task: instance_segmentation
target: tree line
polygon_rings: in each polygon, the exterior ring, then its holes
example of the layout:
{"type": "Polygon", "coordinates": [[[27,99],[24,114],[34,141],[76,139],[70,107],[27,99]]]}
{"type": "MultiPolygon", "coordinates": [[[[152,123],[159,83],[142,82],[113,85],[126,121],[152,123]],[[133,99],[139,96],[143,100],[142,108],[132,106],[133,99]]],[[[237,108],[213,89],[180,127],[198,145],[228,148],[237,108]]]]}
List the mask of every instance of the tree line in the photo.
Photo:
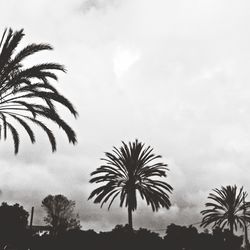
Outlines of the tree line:
{"type": "Polygon", "coordinates": [[[0,207],[0,249],[38,250],[68,250],[93,249],[95,250],[104,248],[113,250],[118,249],[141,249],[148,250],[153,248],[157,250],[169,249],[170,250],[197,250],[201,249],[208,250],[212,249],[225,250],[240,250],[243,242],[243,237],[234,235],[227,229],[223,231],[222,228],[216,227],[213,229],[212,233],[206,232],[199,233],[195,227],[191,226],[190,227],[171,224],[166,227],[165,235],[161,237],[156,233],[144,228],[140,228],[132,231],[129,225],[117,225],[110,231],[97,233],[93,230],[81,230],[78,218],[73,212],[74,202],[69,200],[65,196],[59,195],[53,196],[49,195],[43,200],[42,205],[45,209],[47,213],[45,220],[51,228],[51,233],[44,232],[41,236],[28,224],[28,213],[23,207],[18,204],[10,205],[3,203],[0,207]],[[55,210],[57,215],[60,215],[60,219],[55,217],[55,210]]]}

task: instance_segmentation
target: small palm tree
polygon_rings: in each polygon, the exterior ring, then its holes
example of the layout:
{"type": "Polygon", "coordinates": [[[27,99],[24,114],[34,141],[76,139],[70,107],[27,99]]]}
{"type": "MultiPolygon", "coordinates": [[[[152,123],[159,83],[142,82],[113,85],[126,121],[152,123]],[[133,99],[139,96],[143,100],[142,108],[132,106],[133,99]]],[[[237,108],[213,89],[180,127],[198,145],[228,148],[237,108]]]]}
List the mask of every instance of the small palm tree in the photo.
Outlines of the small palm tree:
{"type": "Polygon", "coordinates": [[[63,96],[50,84],[49,79],[57,80],[57,76],[54,71],[60,71],[65,72],[65,68],[61,65],[56,63],[44,63],[32,66],[24,69],[23,60],[39,51],[48,50],[52,50],[51,46],[47,44],[31,44],[16,53],[16,49],[24,35],[23,30],[13,32],[12,29],[6,29],[0,41],[0,137],[2,136],[6,139],[8,129],[13,137],[16,154],[19,148],[19,134],[13,122],[19,123],[26,131],[32,143],[35,143],[35,136],[29,124],[30,122],[37,125],[43,129],[47,135],[50,141],[52,147],[52,151],[56,151],[56,140],[51,130],[39,118],[50,120],[58,125],[64,130],[67,135],[69,142],[75,144],[76,142],[76,137],[75,133],[71,128],[59,115],[54,104],[59,103],[64,106],[76,117],[77,113],[72,104],[63,96]]]}
{"type": "Polygon", "coordinates": [[[213,223],[213,227],[219,227],[223,229],[227,224],[232,234],[235,228],[236,231],[238,224],[241,228],[245,228],[245,223],[250,221],[250,202],[245,202],[245,198],[247,197],[247,192],[243,191],[243,187],[240,188],[239,192],[237,192],[237,186],[236,185],[232,186],[225,186],[227,187],[222,186],[221,189],[213,189],[214,193],[210,193],[208,197],[212,201],[205,204],[205,206],[209,208],[200,212],[204,216],[201,225],[205,227],[213,223]]]}
{"type": "Polygon", "coordinates": [[[123,141],[120,149],[113,147],[113,152],[111,153],[105,152],[106,158],[100,159],[106,162],[95,171],[91,173],[91,176],[95,176],[90,180],[90,183],[103,183],[103,185],[97,188],[90,194],[89,199],[95,196],[94,203],[101,203],[101,207],[110,199],[108,210],[116,197],[120,195],[120,208],[124,205],[128,208],[128,223],[131,230],[132,228],[132,211],[136,210],[137,206],[137,190],[143,200],[144,198],[149,206],[150,204],[153,211],[157,211],[161,207],[169,208],[171,204],[168,195],[173,189],[170,185],[163,181],[159,181],[159,177],[166,177],[167,165],[159,162],[154,161],[162,157],[152,153],[153,149],[149,146],[145,148],[143,143],[136,141],[127,145],[123,141]]]}

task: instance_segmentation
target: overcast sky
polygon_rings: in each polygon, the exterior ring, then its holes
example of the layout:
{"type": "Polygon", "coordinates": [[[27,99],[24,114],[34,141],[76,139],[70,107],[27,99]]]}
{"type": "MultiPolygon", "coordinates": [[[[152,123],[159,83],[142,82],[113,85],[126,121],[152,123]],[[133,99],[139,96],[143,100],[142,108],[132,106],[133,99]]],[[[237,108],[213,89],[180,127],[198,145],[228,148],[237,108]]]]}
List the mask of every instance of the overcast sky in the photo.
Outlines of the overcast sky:
{"type": "Polygon", "coordinates": [[[99,166],[105,151],[111,151],[113,146],[120,146],[122,140],[128,142],[136,138],[154,147],[156,153],[162,155],[165,162],[170,165],[167,180],[175,189],[171,197],[172,205],[170,210],[163,209],[155,214],[142,202],[134,216],[135,227],[147,227],[153,229],[165,228],[170,222],[188,225],[202,220],[199,212],[203,209],[209,192],[214,188],[229,184],[243,185],[250,194],[250,4],[249,0],[174,0],[44,0],[0,0],[0,32],[7,26],[16,29],[24,28],[26,35],[20,47],[32,42],[53,44],[54,51],[40,53],[27,63],[51,61],[64,64],[68,70],[67,74],[59,74],[59,82],[54,85],[73,102],[79,113],[79,117],[76,121],[63,108],[61,114],[77,132],[78,142],[76,146],[69,145],[63,132],[55,130],[58,141],[58,151],[52,155],[47,137],[37,131],[39,137],[36,145],[31,145],[27,137],[22,135],[19,155],[14,156],[12,139],[0,142],[0,174],[1,200],[24,205],[25,209],[29,211],[35,205],[35,224],[43,223],[41,201],[48,194],[63,194],[77,202],[76,210],[80,216],[83,229],[107,230],[127,222],[127,212],[115,205],[108,212],[107,207],[102,208],[86,200],[94,186],[89,184],[89,174],[99,166]]]}

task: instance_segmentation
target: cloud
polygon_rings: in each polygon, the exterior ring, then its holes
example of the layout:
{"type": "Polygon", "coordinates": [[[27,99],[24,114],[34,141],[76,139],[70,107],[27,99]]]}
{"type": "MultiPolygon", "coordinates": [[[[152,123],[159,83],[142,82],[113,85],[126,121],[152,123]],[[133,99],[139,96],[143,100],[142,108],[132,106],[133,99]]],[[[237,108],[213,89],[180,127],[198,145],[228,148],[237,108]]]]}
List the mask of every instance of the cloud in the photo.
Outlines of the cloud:
{"type": "Polygon", "coordinates": [[[41,222],[42,212],[39,202],[49,193],[62,193],[75,200],[84,228],[109,229],[119,223],[126,223],[127,217],[126,210],[115,206],[109,211],[87,201],[88,196],[93,187],[88,182],[90,172],[99,166],[103,152],[112,150],[112,146],[119,146],[121,140],[129,141],[137,138],[154,147],[156,153],[162,154],[169,165],[168,181],[175,188],[171,198],[173,206],[170,210],[162,210],[158,213],[154,213],[142,202],[134,217],[136,227],[164,228],[168,223],[191,224],[200,220],[199,211],[203,209],[208,193],[214,188],[229,184],[243,185],[249,191],[249,139],[250,83],[249,70],[250,65],[249,34],[249,2],[245,1],[160,1],[139,0],[127,1],[28,1],[24,2],[8,1],[1,6],[2,10],[0,30],[11,25],[14,29],[24,27],[26,35],[24,43],[35,42],[47,42],[52,44],[56,50],[47,54],[42,54],[29,63],[39,60],[56,61],[65,64],[68,70],[67,75],[60,75],[59,81],[56,85],[75,105],[80,115],[76,121],[63,110],[61,114],[76,130],[78,137],[78,144],[74,147],[69,145],[64,135],[55,128],[59,151],[51,155],[48,140],[38,132],[38,141],[36,145],[32,145],[22,136],[20,155],[13,156],[12,141],[0,142],[2,199],[26,204],[27,209],[36,204],[37,220],[41,222]]]}
{"type": "Polygon", "coordinates": [[[127,47],[118,46],[115,52],[115,53],[113,61],[114,67],[114,72],[117,77],[118,78],[122,77],[122,75],[128,71],[131,66],[137,61],[139,60],[140,56],[138,52],[130,49],[125,48],[127,47]]]}
{"type": "Polygon", "coordinates": [[[109,7],[115,7],[123,1],[111,0],[85,0],[82,5],[82,8],[81,8],[85,13],[90,11],[94,9],[97,10],[101,10],[105,9],[109,7]]]}

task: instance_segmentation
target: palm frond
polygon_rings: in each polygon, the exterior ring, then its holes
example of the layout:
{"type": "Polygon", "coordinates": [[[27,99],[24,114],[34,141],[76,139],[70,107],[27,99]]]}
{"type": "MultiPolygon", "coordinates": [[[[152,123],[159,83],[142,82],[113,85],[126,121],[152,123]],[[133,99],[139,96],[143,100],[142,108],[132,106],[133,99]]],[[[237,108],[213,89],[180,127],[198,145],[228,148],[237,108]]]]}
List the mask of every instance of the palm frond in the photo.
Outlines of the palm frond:
{"type": "Polygon", "coordinates": [[[219,226],[219,227],[223,228],[228,225],[231,229],[231,231],[233,227],[237,231],[237,226],[244,227],[244,221],[250,221],[250,206],[249,202],[245,202],[246,195],[248,194],[244,191],[242,186],[237,193],[237,186],[236,185],[232,186],[229,186],[213,189],[213,193],[209,193],[208,199],[211,201],[204,204],[208,208],[200,212],[203,216],[201,226],[206,227],[212,224],[213,227],[219,226]]]}
{"type": "Polygon", "coordinates": [[[154,162],[162,157],[159,155],[155,155],[152,153],[153,149],[150,146],[145,149],[144,144],[135,140],[132,144],[130,141],[127,145],[123,140],[120,148],[113,147],[112,153],[106,152],[105,155],[107,157],[100,159],[106,163],[91,173],[92,178],[90,179],[90,183],[103,183],[103,185],[93,190],[88,199],[94,198],[94,203],[101,203],[101,207],[106,202],[110,201],[108,208],[110,207],[115,199],[120,195],[120,206],[130,206],[133,211],[137,208],[137,202],[136,193],[138,192],[143,200],[144,198],[149,206],[150,204],[153,211],[157,211],[160,207],[164,207],[168,209],[171,205],[169,195],[173,189],[169,184],[164,181],[160,181],[158,177],[166,177],[166,171],[168,171],[167,164],[159,162],[154,162]]]}
{"type": "Polygon", "coordinates": [[[14,148],[15,149],[14,151],[16,155],[18,152],[20,140],[19,142],[19,135],[17,131],[10,123],[6,122],[7,126],[11,132],[13,137],[14,144],[14,148]]]}
{"type": "Polygon", "coordinates": [[[33,144],[35,141],[35,136],[28,122],[30,121],[43,129],[47,135],[52,147],[52,151],[56,151],[56,141],[52,131],[39,119],[44,118],[57,124],[63,129],[67,136],[70,143],[76,144],[76,135],[72,128],[60,117],[57,111],[56,105],[60,104],[67,108],[76,118],[78,114],[76,110],[70,101],[58,92],[54,86],[53,87],[49,80],[58,80],[56,72],[61,71],[66,72],[65,66],[57,63],[42,63],[26,68],[23,65],[23,60],[32,55],[41,51],[54,49],[48,44],[37,44],[33,43],[25,47],[18,52],[15,51],[24,35],[23,30],[15,31],[6,29],[3,34],[0,43],[0,123],[1,131],[4,135],[3,138],[7,139],[7,128],[10,130],[13,136],[15,147],[15,151],[17,154],[19,142],[19,136],[16,128],[11,123],[11,119],[16,120],[26,131],[33,144]]]}

